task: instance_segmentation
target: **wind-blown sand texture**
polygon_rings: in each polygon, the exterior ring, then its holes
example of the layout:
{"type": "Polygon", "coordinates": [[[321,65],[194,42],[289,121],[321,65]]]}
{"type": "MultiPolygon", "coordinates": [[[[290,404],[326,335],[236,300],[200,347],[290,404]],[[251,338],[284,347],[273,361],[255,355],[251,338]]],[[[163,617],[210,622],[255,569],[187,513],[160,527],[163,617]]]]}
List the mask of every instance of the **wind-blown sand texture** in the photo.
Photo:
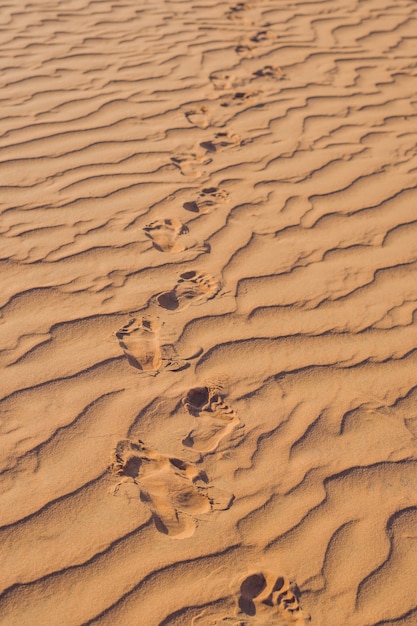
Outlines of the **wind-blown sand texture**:
{"type": "Polygon", "coordinates": [[[417,63],[417,4],[411,0],[337,0],[165,1],[53,0],[2,6],[1,143],[2,354],[0,514],[0,626],[211,626],[216,625],[415,626],[417,622],[417,63]]]}

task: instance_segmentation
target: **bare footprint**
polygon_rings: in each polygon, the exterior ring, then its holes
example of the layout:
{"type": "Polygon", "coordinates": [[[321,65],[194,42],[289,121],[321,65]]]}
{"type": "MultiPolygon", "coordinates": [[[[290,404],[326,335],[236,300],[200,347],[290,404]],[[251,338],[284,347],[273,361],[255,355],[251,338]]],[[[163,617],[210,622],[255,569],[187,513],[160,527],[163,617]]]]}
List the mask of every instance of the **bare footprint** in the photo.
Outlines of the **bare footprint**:
{"type": "Polygon", "coordinates": [[[151,510],[156,527],[159,532],[178,538],[189,537],[194,533],[196,526],[196,516],[215,510],[223,510],[229,508],[233,500],[233,496],[217,490],[210,486],[205,473],[184,460],[161,454],[146,447],[143,442],[126,439],[118,442],[112,456],[111,469],[114,474],[122,478],[113,491],[114,495],[120,493],[123,483],[134,483],[138,485],[141,499],[151,510]]]}
{"type": "Polygon", "coordinates": [[[120,329],[116,333],[119,343],[131,366],[142,372],[155,375],[164,369],[178,371],[189,366],[188,360],[175,358],[175,351],[172,345],[161,346],[160,339],[160,333],[161,325],[158,320],[145,317],[133,318],[120,329]]]}
{"type": "Polygon", "coordinates": [[[251,36],[251,41],[257,43],[268,41],[271,41],[277,38],[277,34],[272,31],[268,30],[261,30],[256,33],[252,38],[251,36]]]}
{"type": "Polygon", "coordinates": [[[197,418],[197,425],[182,442],[185,446],[190,447],[200,452],[212,452],[217,448],[221,440],[231,433],[240,421],[237,416],[234,410],[225,404],[218,388],[207,386],[191,388],[183,400],[183,404],[190,414],[197,418]]]}
{"type": "Polygon", "coordinates": [[[249,25],[254,23],[246,17],[245,11],[252,9],[254,6],[246,2],[239,2],[230,8],[225,14],[226,18],[232,21],[238,21],[244,25],[249,25]]]}
{"type": "Polygon", "coordinates": [[[245,79],[235,76],[227,71],[215,71],[210,74],[209,78],[213,85],[216,90],[226,90],[233,89],[242,85],[246,83],[245,79]]]}
{"type": "Polygon", "coordinates": [[[191,249],[202,252],[210,252],[210,246],[207,242],[202,244],[186,236],[183,240],[178,240],[180,236],[189,233],[189,228],[176,219],[161,219],[156,220],[144,227],[145,234],[152,242],[153,247],[161,252],[170,253],[176,253],[191,249]]]}
{"type": "Polygon", "coordinates": [[[244,58],[253,58],[258,48],[255,43],[248,39],[244,39],[236,46],[235,51],[238,55],[244,58]]]}
{"type": "Polygon", "coordinates": [[[171,158],[171,162],[176,168],[180,170],[181,174],[188,177],[197,178],[202,175],[201,167],[210,163],[212,161],[209,159],[205,159],[201,156],[194,153],[179,155],[171,158]]]}
{"type": "Polygon", "coordinates": [[[180,236],[188,232],[188,227],[184,225],[177,219],[160,219],[152,222],[143,228],[147,237],[151,239],[154,247],[161,252],[176,252],[184,250],[184,245],[177,241],[180,236]]]}
{"type": "Polygon", "coordinates": [[[198,200],[183,203],[183,208],[194,213],[204,214],[209,212],[212,207],[218,204],[228,202],[230,198],[229,193],[224,189],[220,189],[216,187],[210,187],[206,188],[203,188],[199,195],[198,200]]]}
{"type": "Polygon", "coordinates": [[[254,72],[253,75],[257,77],[264,77],[271,78],[279,80],[285,78],[285,74],[281,67],[276,66],[268,65],[254,72]]]}
{"type": "Polygon", "coordinates": [[[303,612],[299,603],[301,593],[297,585],[286,576],[277,576],[273,574],[260,572],[248,576],[242,583],[240,589],[240,596],[238,602],[239,607],[242,613],[251,616],[262,613],[266,616],[277,612],[285,622],[299,626],[304,626],[309,619],[303,612]]]}
{"type": "Polygon", "coordinates": [[[164,309],[177,311],[182,310],[191,305],[200,304],[214,298],[220,290],[220,285],[210,274],[193,271],[182,273],[174,288],[170,291],[159,294],[156,298],[158,304],[164,309]]]}
{"type": "Polygon", "coordinates": [[[220,98],[220,106],[224,107],[235,106],[241,106],[245,104],[254,104],[258,102],[262,91],[256,90],[251,90],[247,91],[238,91],[230,95],[226,95],[220,98]]]}
{"type": "Polygon", "coordinates": [[[253,7],[254,6],[249,3],[245,2],[238,2],[238,3],[232,6],[229,10],[231,12],[241,12],[243,11],[252,9],[253,7]]]}
{"type": "Polygon", "coordinates": [[[205,130],[210,124],[209,112],[208,108],[204,105],[198,105],[191,107],[185,111],[185,115],[190,124],[205,130]]]}
{"type": "Polygon", "coordinates": [[[243,143],[239,135],[229,130],[230,131],[225,131],[217,132],[214,137],[211,141],[205,141],[200,143],[200,147],[204,148],[207,152],[211,153],[224,150],[228,148],[239,146],[243,143]]]}

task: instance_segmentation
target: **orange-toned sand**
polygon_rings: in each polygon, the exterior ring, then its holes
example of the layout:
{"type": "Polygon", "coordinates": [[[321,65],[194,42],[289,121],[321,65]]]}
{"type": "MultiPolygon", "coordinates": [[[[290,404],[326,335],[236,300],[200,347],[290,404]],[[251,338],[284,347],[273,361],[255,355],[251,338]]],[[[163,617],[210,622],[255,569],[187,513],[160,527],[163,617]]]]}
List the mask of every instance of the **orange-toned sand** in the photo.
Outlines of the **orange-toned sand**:
{"type": "Polygon", "coordinates": [[[412,0],[219,0],[42,0],[38,3],[5,3],[1,12],[0,229],[2,234],[1,313],[0,626],[309,626],[417,626],[417,3],[412,0]]]}

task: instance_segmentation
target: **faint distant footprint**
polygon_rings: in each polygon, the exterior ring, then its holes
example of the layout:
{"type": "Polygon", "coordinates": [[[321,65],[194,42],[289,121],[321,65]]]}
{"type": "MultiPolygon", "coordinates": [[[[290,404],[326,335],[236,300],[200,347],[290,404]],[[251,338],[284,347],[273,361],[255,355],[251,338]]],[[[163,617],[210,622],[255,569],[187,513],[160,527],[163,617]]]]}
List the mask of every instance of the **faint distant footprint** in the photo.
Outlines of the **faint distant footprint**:
{"type": "Polygon", "coordinates": [[[182,310],[193,304],[200,304],[214,298],[220,289],[220,285],[210,274],[193,271],[182,273],[174,288],[170,291],[159,294],[156,298],[158,304],[163,308],[169,310],[182,310]]]}
{"type": "Polygon", "coordinates": [[[246,91],[238,91],[230,95],[226,95],[222,96],[219,100],[220,106],[224,107],[235,106],[241,106],[245,104],[253,104],[257,103],[262,92],[259,90],[248,90],[246,91]]]}
{"type": "Polygon", "coordinates": [[[151,510],[156,527],[159,532],[178,538],[192,536],[196,526],[195,516],[207,513],[214,510],[226,510],[231,504],[234,496],[218,490],[209,485],[205,473],[184,460],[162,454],[146,447],[143,442],[126,439],[118,442],[112,457],[111,468],[114,474],[123,478],[115,487],[114,494],[119,493],[121,485],[126,482],[133,482],[139,486],[140,498],[151,510]]]}
{"type": "Polygon", "coordinates": [[[253,58],[258,48],[256,44],[250,39],[243,38],[236,47],[235,50],[237,54],[244,58],[253,58]]]}
{"type": "Polygon", "coordinates": [[[285,78],[285,73],[281,68],[277,66],[268,65],[254,72],[253,71],[253,75],[257,77],[264,77],[276,79],[281,79],[285,78]]]}
{"type": "Polygon", "coordinates": [[[208,108],[204,105],[196,105],[193,107],[188,108],[185,112],[185,115],[188,121],[194,126],[204,129],[208,127],[210,123],[209,112],[208,108]]]}
{"type": "Polygon", "coordinates": [[[209,212],[210,208],[220,203],[224,203],[229,201],[229,193],[224,189],[220,189],[216,187],[210,187],[202,189],[197,200],[183,203],[183,208],[189,211],[196,213],[204,214],[209,212]]]}
{"type": "Polygon", "coordinates": [[[186,368],[189,364],[186,359],[181,359],[177,358],[174,347],[170,345],[161,346],[160,339],[160,333],[161,325],[158,320],[145,317],[133,318],[115,333],[120,345],[127,358],[130,365],[142,372],[146,372],[154,375],[164,369],[176,371],[186,368]]]}
{"type": "Polygon", "coordinates": [[[156,220],[145,226],[144,229],[146,236],[151,239],[154,247],[161,252],[175,252],[182,251],[186,248],[182,243],[178,241],[179,236],[188,233],[188,227],[182,224],[178,219],[171,218],[156,220]]]}
{"type": "Polygon", "coordinates": [[[235,88],[245,84],[246,80],[244,78],[240,78],[232,74],[228,71],[215,71],[210,74],[209,78],[213,85],[216,90],[227,90],[235,88]]]}
{"type": "Polygon", "coordinates": [[[195,429],[193,429],[183,441],[184,445],[201,452],[212,452],[217,448],[221,440],[231,433],[240,421],[237,416],[234,410],[225,404],[222,397],[219,392],[219,389],[208,386],[191,388],[183,400],[183,404],[190,414],[197,418],[197,424],[195,429]]]}
{"type": "Polygon", "coordinates": [[[205,141],[200,143],[200,147],[204,148],[207,152],[211,153],[224,150],[232,147],[239,146],[243,143],[239,135],[229,130],[227,131],[221,131],[216,133],[213,139],[209,141],[205,141]]]}
{"type": "Polygon", "coordinates": [[[299,602],[301,593],[297,585],[285,576],[277,576],[270,573],[255,573],[245,578],[240,587],[239,608],[245,615],[254,616],[259,612],[263,612],[265,616],[269,613],[267,607],[271,608],[270,615],[276,612],[288,623],[303,626],[310,618],[303,613],[299,602]]]}
{"type": "Polygon", "coordinates": [[[252,4],[245,2],[239,2],[233,6],[227,11],[225,15],[226,15],[227,19],[234,21],[235,20],[240,22],[243,24],[248,25],[254,23],[246,17],[244,12],[253,8],[252,4]]]}
{"type": "Polygon", "coordinates": [[[254,36],[252,36],[250,40],[253,42],[258,43],[267,41],[271,41],[277,38],[277,34],[272,31],[268,30],[262,30],[257,32],[254,36]]]}

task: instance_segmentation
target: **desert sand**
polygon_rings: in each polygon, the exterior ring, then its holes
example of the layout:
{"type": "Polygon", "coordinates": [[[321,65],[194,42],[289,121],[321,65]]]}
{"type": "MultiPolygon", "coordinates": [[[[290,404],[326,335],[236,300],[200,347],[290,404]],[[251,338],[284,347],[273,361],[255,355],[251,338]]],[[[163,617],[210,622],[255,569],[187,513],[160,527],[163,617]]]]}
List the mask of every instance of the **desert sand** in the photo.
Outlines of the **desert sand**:
{"type": "Polygon", "coordinates": [[[270,626],[417,626],[417,4],[412,0],[253,0],[235,3],[224,0],[90,0],[42,0],[38,3],[3,4],[1,18],[0,229],[2,236],[1,343],[0,626],[270,626]]]}

